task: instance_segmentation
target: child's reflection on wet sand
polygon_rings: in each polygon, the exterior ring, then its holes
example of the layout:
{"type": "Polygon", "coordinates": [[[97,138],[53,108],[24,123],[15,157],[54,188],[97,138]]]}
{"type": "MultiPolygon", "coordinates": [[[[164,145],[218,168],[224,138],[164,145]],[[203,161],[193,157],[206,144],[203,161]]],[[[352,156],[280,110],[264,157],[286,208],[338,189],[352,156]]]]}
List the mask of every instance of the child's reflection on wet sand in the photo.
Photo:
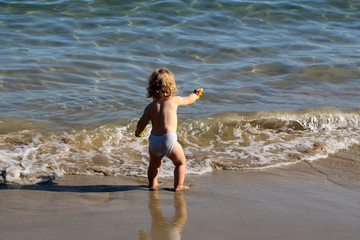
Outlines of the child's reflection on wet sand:
{"type": "Polygon", "coordinates": [[[150,211],[152,217],[151,234],[147,234],[145,230],[141,230],[139,234],[139,239],[142,240],[148,239],[157,240],[169,240],[182,239],[180,234],[187,220],[187,214],[186,203],[184,199],[184,192],[180,192],[174,193],[174,205],[175,211],[174,216],[170,219],[165,217],[160,205],[159,191],[149,191],[149,203],[148,207],[150,211]]]}

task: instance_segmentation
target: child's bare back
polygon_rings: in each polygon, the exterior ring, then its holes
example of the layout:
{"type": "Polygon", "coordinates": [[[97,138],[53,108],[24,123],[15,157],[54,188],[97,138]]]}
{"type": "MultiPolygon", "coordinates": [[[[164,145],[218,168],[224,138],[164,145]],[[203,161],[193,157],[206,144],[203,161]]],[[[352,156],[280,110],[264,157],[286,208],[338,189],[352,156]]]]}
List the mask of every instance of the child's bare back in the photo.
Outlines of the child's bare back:
{"type": "Polygon", "coordinates": [[[151,134],[153,135],[160,136],[170,132],[176,132],[177,128],[177,110],[178,106],[186,105],[191,104],[196,100],[197,95],[192,94],[187,97],[174,96],[167,100],[155,100],[147,106],[144,112],[144,122],[148,121],[150,118],[152,125],[152,129],[151,134]],[[192,96],[195,95],[196,97],[192,96]]]}

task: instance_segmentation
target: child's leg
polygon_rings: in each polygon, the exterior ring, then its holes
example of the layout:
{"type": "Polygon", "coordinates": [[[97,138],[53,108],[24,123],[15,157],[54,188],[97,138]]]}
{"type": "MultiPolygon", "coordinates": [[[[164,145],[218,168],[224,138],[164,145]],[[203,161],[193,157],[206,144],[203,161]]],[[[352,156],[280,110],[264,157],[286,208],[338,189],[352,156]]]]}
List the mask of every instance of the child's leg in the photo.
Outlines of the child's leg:
{"type": "Polygon", "coordinates": [[[148,173],[149,188],[154,188],[158,186],[158,182],[157,179],[160,167],[162,163],[162,159],[160,158],[159,158],[152,153],[150,149],[149,148],[150,164],[149,162],[148,173]]]}
{"type": "Polygon", "coordinates": [[[185,155],[183,150],[181,146],[178,142],[176,142],[173,147],[170,157],[170,158],[175,166],[174,175],[174,189],[175,191],[189,189],[189,187],[183,185],[185,179],[186,161],[185,155]]]}

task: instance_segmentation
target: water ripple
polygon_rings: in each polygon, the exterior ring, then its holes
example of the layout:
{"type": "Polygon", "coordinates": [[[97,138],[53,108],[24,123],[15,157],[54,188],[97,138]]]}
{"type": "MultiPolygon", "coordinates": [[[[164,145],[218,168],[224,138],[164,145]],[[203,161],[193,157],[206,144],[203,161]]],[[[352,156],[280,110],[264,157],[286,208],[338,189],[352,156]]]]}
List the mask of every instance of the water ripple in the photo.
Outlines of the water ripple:
{"type": "Polygon", "coordinates": [[[360,53],[358,49],[360,10],[360,3],[356,1],[239,1],[222,0],[213,2],[205,1],[110,1],[106,0],[78,1],[65,0],[49,1],[6,1],[0,1],[0,31],[2,35],[0,42],[0,86],[3,115],[46,118],[50,115],[61,120],[71,117],[80,123],[91,115],[94,121],[105,118],[123,117],[137,117],[146,103],[145,93],[147,75],[154,67],[165,66],[174,71],[178,83],[181,87],[180,94],[185,94],[197,87],[206,87],[202,108],[180,110],[180,115],[190,116],[242,109],[248,111],[270,109],[284,109],[322,107],[337,107],[345,109],[358,107],[360,96],[357,90],[360,83],[360,53]]]}

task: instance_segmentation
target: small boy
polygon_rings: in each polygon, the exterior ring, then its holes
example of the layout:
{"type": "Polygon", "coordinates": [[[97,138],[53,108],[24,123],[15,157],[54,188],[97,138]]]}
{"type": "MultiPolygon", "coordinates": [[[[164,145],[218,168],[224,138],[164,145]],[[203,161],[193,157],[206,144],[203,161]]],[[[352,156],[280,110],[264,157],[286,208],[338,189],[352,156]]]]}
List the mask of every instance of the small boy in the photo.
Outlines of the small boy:
{"type": "Polygon", "coordinates": [[[176,191],[189,189],[188,186],[183,185],[185,178],[185,168],[186,160],[184,152],[181,146],[177,141],[177,136],[176,132],[177,128],[177,110],[178,106],[181,106],[193,104],[201,94],[200,89],[195,89],[193,93],[185,97],[175,96],[175,93],[178,89],[175,83],[175,77],[169,70],[160,68],[153,71],[149,77],[149,85],[147,89],[147,97],[152,97],[154,101],[146,107],[142,116],[138,122],[135,134],[137,137],[141,135],[149,120],[151,120],[152,128],[151,134],[149,138],[149,149],[150,161],[148,169],[149,188],[157,188],[159,184],[157,180],[160,167],[162,163],[162,159],[165,155],[170,158],[175,166],[174,175],[174,190],[176,191]]]}

